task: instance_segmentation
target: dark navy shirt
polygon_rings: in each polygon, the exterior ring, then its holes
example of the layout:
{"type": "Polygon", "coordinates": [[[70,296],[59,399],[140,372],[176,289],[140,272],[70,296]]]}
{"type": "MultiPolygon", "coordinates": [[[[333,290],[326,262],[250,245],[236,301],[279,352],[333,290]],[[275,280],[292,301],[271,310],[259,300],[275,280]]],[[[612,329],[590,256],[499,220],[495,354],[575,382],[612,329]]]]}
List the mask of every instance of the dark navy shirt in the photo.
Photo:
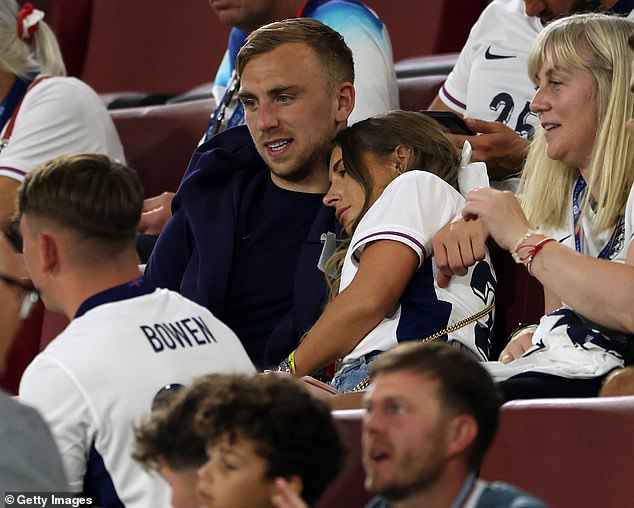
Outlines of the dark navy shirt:
{"type": "Polygon", "coordinates": [[[269,334],[292,305],[294,281],[301,249],[319,209],[322,205],[322,195],[288,191],[275,186],[269,177],[260,182],[256,195],[260,196],[250,203],[247,218],[236,233],[235,250],[222,318],[240,338],[254,365],[264,368],[262,356],[269,334]],[[289,230],[296,233],[289,236],[289,230]]]}

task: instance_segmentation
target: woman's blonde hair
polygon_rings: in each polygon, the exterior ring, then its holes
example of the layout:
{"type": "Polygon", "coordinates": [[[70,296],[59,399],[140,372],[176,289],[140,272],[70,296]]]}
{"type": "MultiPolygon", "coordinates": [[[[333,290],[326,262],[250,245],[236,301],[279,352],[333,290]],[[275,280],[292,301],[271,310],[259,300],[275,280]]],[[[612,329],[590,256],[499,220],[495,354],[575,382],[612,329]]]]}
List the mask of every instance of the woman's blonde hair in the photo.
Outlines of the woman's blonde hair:
{"type": "MultiPolygon", "coordinates": [[[[371,205],[370,200],[374,185],[370,170],[366,167],[365,154],[372,153],[381,160],[388,160],[399,145],[409,148],[409,156],[401,172],[419,169],[435,174],[456,189],[460,164],[458,153],[446,136],[438,123],[426,116],[415,112],[396,110],[363,120],[340,132],[335,139],[335,145],[341,147],[343,161],[347,176],[352,178],[360,184],[365,194],[364,206],[352,226],[353,232],[363,216],[371,205]]],[[[343,242],[327,263],[326,273],[336,275],[327,278],[331,301],[338,292],[342,265],[349,242],[343,242]]]]}
{"type": "MultiPolygon", "coordinates": [[[[600,231],[613,226],[624,212],[630,187],[634,179],[634,146],[625,127],[626,122],[634,116],[634,98],[629,91],[632,56],[627,37],[634,31],[634,22],[618,17],[592,13],[575,15],[552,22],[537,37],[530,52],[528,62],[529,74],[537,86],[537,74],[544,64],[574,69],[583,69],[591,74],[594,86],[594,105],[597,122],[597,131],[589,162],[590,178],[588,188],[593,190],[597,212],[593,225],[593,230],[600,231]]],[[[536,226],[557,228],[564,226],[570,205],[569,199],[580,170],[549,158],[546,153],[546,142],[542,128],[538,128],[529,151],[518,193],[522,198],[523,207],[530,222],[536,226]]],[[[583,214],[590,204],[589,191],[582,206],[583,214]]]]}
{"type": "Polygon", "coordinates": [[[19,9],[16,0],[0,0],[0,68],[17,76],[23,78],[32,72],[39,72],[50,75],[57,76],[66,75],[66,70],[57,40],[51,29],[44,21],[40,21],[36,31],[28,41],[19,37],[17,17],[19,9]]]}

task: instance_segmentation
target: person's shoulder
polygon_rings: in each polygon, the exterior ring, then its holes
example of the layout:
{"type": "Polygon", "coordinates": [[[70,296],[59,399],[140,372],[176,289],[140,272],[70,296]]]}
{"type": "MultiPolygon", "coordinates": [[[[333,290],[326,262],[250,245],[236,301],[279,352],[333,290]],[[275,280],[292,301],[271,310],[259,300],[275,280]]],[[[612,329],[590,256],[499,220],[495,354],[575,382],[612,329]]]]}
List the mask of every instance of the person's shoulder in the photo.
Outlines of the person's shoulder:
{"type": "Polygon", "coordinates": [[[4,444],[13,432],[24,432],[26,428],[36,436],[41,432],[47,432],[47,427],[39,412],[34,408],[27,404],[16,401],[1,391],[0,396],[0,413],[2,417],[0,425],[0,437],[4,444]]]}
{"type": "Polygon", "coordinates": [[[46,108],[49,116],[53,115],[57,118],[87,118],[78,116],[81,111],[87,111],[93,113],[98,112],[103,115],[107,114],[106,107],[95,91],[88,85],[79,79],[72,77],[50,76],[39,76],[40,80],[35,82],[24,98],[25,109],[38,108],[46,108]]]}
{"type": "Polygon", "coordinates": [[[231,128],[221,132],[199,146],[195,151],[183,178],[181,186],[177,192],[177,197],[184,193],[193,195],[204,194],[209,185],[225,187],[233,182],[237,183],[249,178],[253,174],[268,174],[268,168],[256,149],[247,127],[243,125],[231,128]]]}
{"type": "Polygon", "coordinates": [[[522,31],[529,30],[532,32],[541,30],[541,23],[539,18],[526,16],[524,0],[493,0],[482,12],[476,23],[477,31],[487,34],[492,31],[492,37],[503,32],[517,30],[521,28],[522,31]]]}
{"type": "Polygon", "coordinates": [[[482,12],[480,18],[485,18],[491,16],[500,14],[526,17],[525,4],[525,0],[492,0],[482,12]]]}
{"type": "Polygon", "coordinates": [[[39,82],[33,86],[29,94],[37,92],[44,93],[50,93],[54,92],[68,94],[77,94],[94,96],[98,97],[96,93],[89,85],[77,78],[64,76],[38,76],[39,82]]]}
{"type": "Polygon", "coordinates": [[[438,192],[443,192],[453,196],[460,197],[460,193],[444,180],[431,172],[419,169],[415,169],[406,172],[400,175],[391,182],[386,189],[392,192],[404,192],[420,194],[421,192],[425,194],[429,193],[434,194],[438,192]]]}
{"type": "Polygon", "coordinates": [[[320,21],[334,29],[341,32],[349,28],[359,28],[359,24],[381,31],[384,25],[377,13],[362,3],[357,1],[343,0],[331,0],[322,4],[315,9],[309,16],[320,21]]]}
{"type": "Polygon", "coordinates": [[[512,485],[502,482],[495,482],[486,485],[477,504],[477,508],[546,508],[546,504],[536,497],[512,485]]]}

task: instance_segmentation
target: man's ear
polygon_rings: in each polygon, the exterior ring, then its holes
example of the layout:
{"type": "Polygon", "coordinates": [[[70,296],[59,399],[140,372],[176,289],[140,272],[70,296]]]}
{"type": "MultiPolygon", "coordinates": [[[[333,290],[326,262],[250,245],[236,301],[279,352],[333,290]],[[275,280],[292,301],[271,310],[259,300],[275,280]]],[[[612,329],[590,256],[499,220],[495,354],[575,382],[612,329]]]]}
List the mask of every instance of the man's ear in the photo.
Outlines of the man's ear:
{"type": "Polygon", "coordinates": [[[44,231],[38,233],[38,247],[42,266],[41,267],[43,272],[51,274],[55,273],[59,269],[60,253],[60,246],[58,240],[50,234],[44,231]]]}
{"type": "Polygon", "coordinates": [[[478,432],[478,426],[473,416],[466,414],[455,416],[450,422],[446,433],[447,443],[447,452],[448,456],[455,456],[463,453],[473,444],[478,432]]]}
{"type": "Polygon", "coordinates": [[[354,85],[349,82],[345,82],[338,85],[337,90],[337,107],[335,117],[336,123],[342,123],[345,125],[354,107],[355,101],[355,92],[354,85]]]}

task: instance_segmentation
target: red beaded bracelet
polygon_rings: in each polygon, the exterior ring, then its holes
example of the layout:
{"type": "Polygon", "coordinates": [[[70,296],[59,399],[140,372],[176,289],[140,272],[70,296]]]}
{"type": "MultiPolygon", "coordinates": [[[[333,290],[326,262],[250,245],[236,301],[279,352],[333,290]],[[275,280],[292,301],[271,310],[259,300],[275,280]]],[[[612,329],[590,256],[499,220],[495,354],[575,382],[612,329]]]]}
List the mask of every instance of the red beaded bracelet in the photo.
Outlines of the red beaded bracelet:
{"type": "Polygon", "coordinates": [[[521,263],[527,267],[528,272],[532,275],[531,269],[531,265],[534,258],[542,249],[548,242],[557,241],[553,238],[547,237],[542,240],[534,245],[526,245],[519,247],[522,249],[527,248],[529,250],[525,256],[520,258],[521,263]]]}

